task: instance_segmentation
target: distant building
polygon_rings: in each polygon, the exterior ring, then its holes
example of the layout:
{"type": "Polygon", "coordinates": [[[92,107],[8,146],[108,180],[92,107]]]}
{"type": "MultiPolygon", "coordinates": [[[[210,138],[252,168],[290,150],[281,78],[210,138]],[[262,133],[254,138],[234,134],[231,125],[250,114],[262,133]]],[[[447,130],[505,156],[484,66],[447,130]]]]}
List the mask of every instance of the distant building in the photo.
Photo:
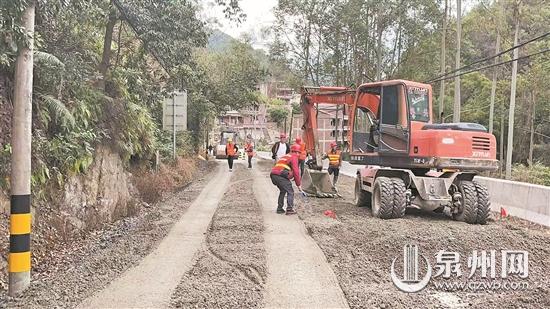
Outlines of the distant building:
{"type": "MultiPolygon", "coordinates": [[[[338,141],[339,144],[347,145],[348,141],[349,125],[349,116],[348,118],[349,111],[345,110],[343,116],[343,106],[339,106],[338,111],[336,105],[328,104],[319,104],[319,110],[317,122],[318,126],[318,132],[319,144],[322,152],[328,150],[331,141],[338,141]]],[[[303,114],[295,115],[292,120],[292,130],[291,137],[293,141],[298,135],[302,136],[303,114]]]]}
{"type": "Polygon", "coordinates": [[[254,139],[263,138],[263,131],[266,127],[267,115],[267,109],[265,105],[261,104],[257,104],[239,111],[232,110],[219,117],[220,126],[233,129],[239,132],[239,135],[243,138],[250,134],[254,139]]]}

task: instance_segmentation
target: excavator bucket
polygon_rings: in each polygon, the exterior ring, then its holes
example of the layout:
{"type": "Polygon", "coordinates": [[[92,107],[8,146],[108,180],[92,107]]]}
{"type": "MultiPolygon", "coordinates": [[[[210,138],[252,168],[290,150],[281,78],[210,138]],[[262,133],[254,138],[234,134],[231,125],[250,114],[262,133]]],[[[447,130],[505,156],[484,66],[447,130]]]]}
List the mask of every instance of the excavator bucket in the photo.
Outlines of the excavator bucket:
{"type": "Polygon", "coordinates": [[[333,185],[330,179],[330,176],[327,171],[321,171],[309,169],[306,168],[303,175],[302,184],[302,189],[306,194],[308,196],[327,198],[331,198],[340,197],[340,196],[336,189],[333,185]]]}

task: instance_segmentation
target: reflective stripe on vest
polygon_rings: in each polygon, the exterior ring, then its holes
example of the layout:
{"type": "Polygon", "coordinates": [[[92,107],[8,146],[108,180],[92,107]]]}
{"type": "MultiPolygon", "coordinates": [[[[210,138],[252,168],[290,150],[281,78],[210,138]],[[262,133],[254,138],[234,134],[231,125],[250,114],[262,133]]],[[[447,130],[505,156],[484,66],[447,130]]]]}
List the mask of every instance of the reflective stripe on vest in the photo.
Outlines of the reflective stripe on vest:
{"type": "Polygon", "coordinates": [[[285,155],[278,160],[275,166],[277,167],[281,167],[287,169],[287,170],[291,170],[290,165],[289,167],[289,162],[291,158],[291,155],[287,154],[288,155],[285,155]]]}
{"type": "Polygon", "coordinates": [[[340,152],[338,151],[335,153],[329,153],[328,155],[329,161],[329,165],[339,165],[340,156],[340,152]]]}
{"type": "Polygon", "coordinates": [[[281,167],[286,169],[289,170],[291,169],[289,165],[281,163],[278,163],[274,166],[279,167],[281,167]]]}

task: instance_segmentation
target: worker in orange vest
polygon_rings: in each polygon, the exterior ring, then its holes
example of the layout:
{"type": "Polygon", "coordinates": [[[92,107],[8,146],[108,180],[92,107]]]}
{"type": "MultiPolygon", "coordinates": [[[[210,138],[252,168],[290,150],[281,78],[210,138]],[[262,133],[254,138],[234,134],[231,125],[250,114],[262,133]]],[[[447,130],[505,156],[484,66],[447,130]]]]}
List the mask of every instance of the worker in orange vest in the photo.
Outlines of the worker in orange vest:
{"type": "Polygon", "coordinates": [[[295,144],[291,148],[291,153],[284,155],[280,158],[272,169],[270,175],[273,184],[277,186],[280,191],[276,213],[281,214],[285,213],[284,208],[283,210],[285,194],[287,198],[287,203],[286,214],[288,215],[295,214],[294,205],[294,191],[291,182],[292,178],[301,192],[301,182],[300,171],[298,165],[298,160],[300,152],[300,146],[295,144]]]}
{"type": "Polygon", "coordinates": [[[225,152],[226,153],[229,167],[229,171],[232,172],[233,166],[233,161],[238,151],[238,149],[237,145],[234,144],[232,139],[230,138],[229,138],[226,145],[225,152]]]}
{"type": "Polygon", "coordinates": [[[338,146],[336,142],[334,141],[330,143],[330,148],[329,153],[325,154],[324,159],[327,158],[329,159],[329,166],[328,171],[329,175],[330,175],[334,174],[333,179],[333,185],[336,185],[337,181],[338,181],[339,173],[342,161],[341,155],[341,151],[339,149],[338,151],[338,146]]]}
{"type": "Polygon", "coordinates": [[[301,137],[299,136],[297,136],[295,141],[297,145],[301,146],[300,147],[299,162],[300,171],[300,175],[303,176],[304,171],[304,167],[305,161],[307,157],[306,146],[301,137]]]}
{"type": "Polygon", "coordinates": [[[252,167],[252,159],[254,155],[254,146],[252,140],[249,138],[246,143],[244,147],[245,152],[247,153],[248,161],[248,168],[251,169],[252,167]]]}

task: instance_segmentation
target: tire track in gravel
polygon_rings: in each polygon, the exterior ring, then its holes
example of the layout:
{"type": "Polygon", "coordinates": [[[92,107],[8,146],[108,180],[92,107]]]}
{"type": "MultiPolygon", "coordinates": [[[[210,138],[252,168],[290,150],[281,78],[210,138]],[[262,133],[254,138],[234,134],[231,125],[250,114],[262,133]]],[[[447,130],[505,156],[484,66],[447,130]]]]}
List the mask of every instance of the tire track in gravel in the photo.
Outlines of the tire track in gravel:
{"type": "Polygon", "coordinates": [[[185,274],[172,297],[171,306],[179,308],[203,308],[207,307],[224,308],[257,308],[263,306],[263,293],[266,277],[266,257],[263,238],[263,221],[260,208],[254,197],[250,180],[253,174],[242,165],[236,163],[231,184],[216,210],[207,232],[206,239],[202,250],[197,253],[195,257],[196,261],[192,269],[185,274]]]}

